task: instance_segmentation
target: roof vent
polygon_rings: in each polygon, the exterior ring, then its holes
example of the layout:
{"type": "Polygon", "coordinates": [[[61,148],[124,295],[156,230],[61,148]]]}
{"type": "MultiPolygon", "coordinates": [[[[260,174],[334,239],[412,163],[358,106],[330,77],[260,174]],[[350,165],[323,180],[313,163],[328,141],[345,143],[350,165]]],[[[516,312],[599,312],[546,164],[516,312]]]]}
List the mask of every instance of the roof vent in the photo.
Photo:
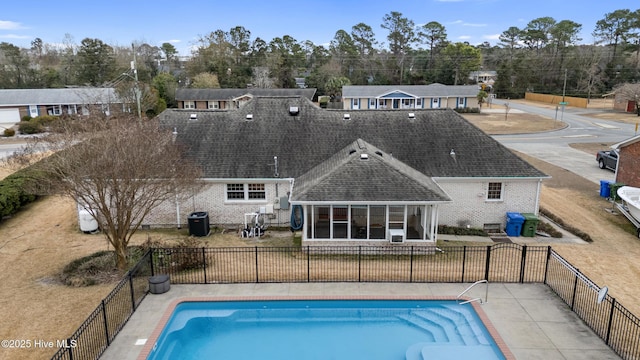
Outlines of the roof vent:
{"type": "Polygon", "coordinates": [[[253,114],[247,114],[246,116],[246,120],[248,121],[253,120],[253,114]]]}
{"type": "Polygon", "coordinates": [[[368,154],[364,153],[362,154],[360,154],[360,159],[363,160],[368,160],[369,158],[368,154]]]}
{"type": "Polygon", "coordinates": [[[197,113],[191,113],[190,116],[190,120],[197,120],[197,113]]]}
{"type": "Polygon", "coordinates": [[[382,157],[383,155],[384,154],[380,151],[378,150],[374,152],[376,153],[376,154],[382,157]]]}
{"type": "Polygon", "coordinates": [[[353,154],[357,151],[354,149],[350,149],[349,151],[349,155],[353,154]]]}
{"type": "Polygon", "coordinates": [[[411,119],[414,119],[415,117],[415,113],[411,112],[407,114],[409,115],[407,116],[411,119]]]}
{"type": "Polygon", "coordinates": [[[291,116],[295,116],[298,115],[299,111],[299,108],[296,106],[291,106],[289,109],[289,113],[291,116]]]}
{"type": "Polygon", "coordinates": [[[343,119],[346,120],[350,120],[350,114],[346,113],[343,115],[343,119]]]}

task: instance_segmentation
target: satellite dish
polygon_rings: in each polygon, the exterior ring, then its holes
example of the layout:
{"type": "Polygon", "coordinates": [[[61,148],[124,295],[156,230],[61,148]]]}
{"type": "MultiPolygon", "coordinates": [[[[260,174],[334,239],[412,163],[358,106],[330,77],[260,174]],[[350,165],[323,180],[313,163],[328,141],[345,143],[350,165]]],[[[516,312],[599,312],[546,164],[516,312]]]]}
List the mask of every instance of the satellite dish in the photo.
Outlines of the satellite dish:
{"type": "Polygon", "coordinates": [[[599,305],[604,300],[608,292],[608,288],[607,286],[603,286],[598,293],[597,302],[599,305]]]}

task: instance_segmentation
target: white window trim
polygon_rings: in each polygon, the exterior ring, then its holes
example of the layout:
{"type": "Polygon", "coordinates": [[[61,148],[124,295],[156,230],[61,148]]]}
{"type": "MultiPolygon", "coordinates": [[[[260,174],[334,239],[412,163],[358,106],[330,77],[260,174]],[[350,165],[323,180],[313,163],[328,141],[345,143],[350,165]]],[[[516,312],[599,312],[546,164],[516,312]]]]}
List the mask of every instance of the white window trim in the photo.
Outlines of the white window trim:
{"type": "Polygon", "coordinates": [[[193,101],[184,101],[184,108],[187,109],[195,109],[195,102],[193,101]]]}
{"type": "MultiPolygon", "coordinates": [[[[267,202],[267,197],[266,184],[262,183],[226,183],[225,186],[225,202],[232,203],[263,203],[267,202]],[[228,185],[232,184],[236,184],[244,186],[242,190],[244,194],[242,199],[229,198],[229,194],[228,185]],[[249,192],[264,192],[264,198],[252,198],[254,199],[249,198],[249,192]],[[254,191],[256,190],[249,191],[249,185],[251,184],[262,185],[264,189],[263,191],[254,191]]],[[[240,192],[240,190],[236,190],[238,191],[233,192],[240,192]]]]}
{"type": "Polygon", "coordinates": [[[503,201],[504,197],[504,190],[505,186],[503,182],[489,182],[488,184],[487,182],[487,187],[485,200],[489,202],[498,202],[503,201]],[[490,191],[490,185],[492,184],[500,184],[500,189],[499,198],[491,198],[489,197],[490,191]]]}

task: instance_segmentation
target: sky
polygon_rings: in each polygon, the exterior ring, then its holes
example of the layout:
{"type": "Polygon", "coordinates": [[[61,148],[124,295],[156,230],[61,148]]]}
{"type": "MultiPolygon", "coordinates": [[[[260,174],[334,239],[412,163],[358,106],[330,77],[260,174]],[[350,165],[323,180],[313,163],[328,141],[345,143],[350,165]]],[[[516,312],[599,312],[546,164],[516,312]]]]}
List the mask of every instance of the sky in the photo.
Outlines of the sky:
{"type": "Polygon", "coordinates": [[[570,1],[558,0],[377,0],[245,0],[241,1],[197,0],[170,1],[166,0],[121,0],[99,1],[75,0],[22,0],[3,2],[0,12],[0,42],[7,42],[20,47],[30,47],[32,39],[39,38],[49,44],[62,44],[68,34],[77,45],[85,38],[99,39],[110,45],[129,46],[133,43],[146,43],[157,47],[166,42],[173,44],[181,55],[187,55],[200,38],[218,29],[226,31],[239,25],[250,31],[252,40],[259,37],[268,42],[273,38],[288,35],[300,42],[309,40],[318,45],[327,45],[339,29],[349,32],[355,24],[364,23],[372,27],[378,41],[388,44],[386,37],[388,30],[381,28],[384,15],[396,10],[419,26],[435,20],[445,27],[450,42],[466,42],[475,45],[488,41],[492,45],[496,45],[500,34],[512,26],[523,28],[533,19],[549,16],[557,21],[571,20],[582,25],[581,42],[587,44],[593,43],[593,32],[596,22],[609,13],[619,9],[640,9],[639,0],[574,0],[570,1]]]}

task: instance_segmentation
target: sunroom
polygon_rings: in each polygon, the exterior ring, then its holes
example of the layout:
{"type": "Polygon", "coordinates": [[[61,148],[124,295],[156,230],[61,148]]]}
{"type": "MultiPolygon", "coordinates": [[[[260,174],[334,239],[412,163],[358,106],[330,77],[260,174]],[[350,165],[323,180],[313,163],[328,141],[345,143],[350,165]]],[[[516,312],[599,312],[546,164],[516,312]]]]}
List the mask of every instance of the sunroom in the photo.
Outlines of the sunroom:
{"type": "Polygon", "coordinates": [[[339,244],[356,245],[380,245],[384,244],[433,245],[437,237],[438,214],[438,205],[451,201],[447,194],[430,178],[360,139],[336,153],[329,159],[295,180],[291,196],[291,204],[299,206],[302,210],[302,232],[303,243],[307,245],[335,245],[339,244]]]}

